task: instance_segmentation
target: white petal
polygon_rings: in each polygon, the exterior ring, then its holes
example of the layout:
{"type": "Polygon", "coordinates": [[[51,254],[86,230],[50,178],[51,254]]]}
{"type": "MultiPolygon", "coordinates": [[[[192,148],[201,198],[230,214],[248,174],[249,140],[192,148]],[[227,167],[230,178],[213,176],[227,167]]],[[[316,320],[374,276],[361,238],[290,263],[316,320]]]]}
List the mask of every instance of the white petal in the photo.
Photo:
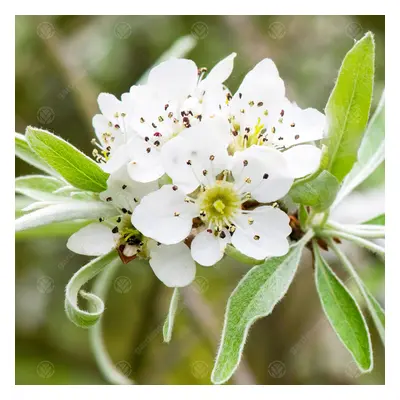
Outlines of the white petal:
{"type": "Polygon", "coordinates": [[[223,170],[229,168],[230,164],[230,158],[226,149],[226,145],[221,138],[224,133],[229,132],[229,127],[226,122],[216,118],[205,121],[184,131],[180,135],[166,143],[162,149],[162,160],[165,171],[179,187],[187,193],[191,193],[201,184],[207,184],[215,179],[213,178],[223,170]]]}
{"type": "Polygon", "coordinates": [[[129,157],[129,162],[127,167],[129,175],[132,179],[141,182],[150,182],[159,179],[164,173],[164,169],[162,165],[161,154],[160,150],[153,145],[148,143],[143,139],[137,136],[131,140],[127,146],[129,157]]]}
{"type": "Polygon", "coordinates": [[[205,90],[209,89],[211,85],[219,85],[226,81],[231,74],[233,69],[234,59],[236,57],[236,53],[231,53],[230,55],[216,64],[211,70],[203,81],[201,86],[203,86],[205,90]]]}
{"type": "Polygon", "coordinates": [[[288,162],[290,173],[293,178],[298,178],[303,177],[314,172],[319,166],[321,157],[321,149],[320,149],[313,145],[306,145],[302,145],[294,146],[282,153],[288,162]]]}
{"type": "Polygon", "coordinates": [[[125,146],[121,146],[115,149],[115,150],[106,163],[102,164],[101,165],[102,169],[106,172],[111,174],[112,173],[119,170],[122,166],[127,164],[130,161],[128,152],[128,148],[125,146]]]}
{"type": "Polygon", "coordinates": [[[133,211],[138,203],[139,203],[142,197],[158,189],[158,182],[142,183],[133,181],[128,174],[127,167],[125,164],[120,169],[110,175],[107,181],[107,190],[101,193],[100,194],[100,198],[104,201],[111,198],[112,200],[108,202],[120,208],[124,208],[128,210],[133,211]]]}
{"type": "Polygon", "coordinates": [[[284,110],[284,114],[283,118],[276,114],[274,121],[272,115],[270,125],[275,127],[275,134],[268,134],[268,141],[281,146],[289,147],[294,145],[321,139],[324,137],[324,133],[326,129],[326,116],[314,108],[308,108],[303,110],[294,103],[290,103],[286,98],[285,104],[282,105],[282,110],[284,110]],[[280,117],[281,122],[277,121],[280,117]]]}
{"type": "Polygon", "coordinates": [[[115,119],[115,115],[116,113],[120,113],[124,111],[121,101],[117,99],[114,95],[107,93],[100,93],[98,97],[98,104],[101,112],[109,121],[113,121],[115,119]]]}
{"type": "Polygon", "coordinates": [[[203,266],[211,266],[215,264],[222,259],[226,246],[229,241],[230,235],[225,229],[223,234],[225,235],[223,239],[219,236],[215,236],[212,231],[204,230],[204,231],[196,235],[194,239],[191,244],[191,253],[194,260],[198,263],[203,266]]]}
{"type": "Polygon", "coordinates": [[[164,244],[175,244],[185,239],[190,233],[192,226],[192,219],[199,214],[197,208],[194,204],[185,202],[185,194],[174,186],[165,184],[162,188],[144,197],[141,202],[136,208],[132,216],[132,224],[146,236],[164,244]]]}
{"type": "Polygon", "coordinates": [[[269,107],[275,103],[279,102],[284,98],[285,92],[284,82],[279,76],[278,70],[272,60],[268,59],[264,59],[255,66],[245,77],[234,97],[232,100],[232,105],[237,101],[247,105],[250,100],[256,102],[263,101],[265,107],[269,107]]]}
{"type": "Polygon", "coordinates": [[[243,193],[250,192],[253,198],[260,202],[266,203],[278,200],[287,194],[293,182],[293,178],[290,174],[290,171],[286,159],[281,152],[271,148],[263,146],[255,146],[255,145],[241,152],[235,152],[232,171],[236,186],[243,193]]]}
{"type": "Polygon", "coordinates": [[[160,97],[165,97],[166,101],[181,99],[182,100],[194,91],[197,84],[198,74],[198,70],[196,65],[193,61],[185,59],[171,59],[161,63],[150,71],[148,79],[148,85],[160,94],[160,97]]]}
{"type": "Polygon", "coordinates": [[[196,271],[195,263],[191,256],[189,248],[183,243],[171,245],[152,246],[150,253],[150,258],[149,262],[156,276],[168,287],[183,287],[189,285],[194,280],[196,271]]]}
{"type": "Polygon", "coordinates": [[[289,224],[289,218],[282,210],[268,206],[263,206],[257,208],[254,212],[247,214],[242,214],[235,218],[236,230],[232,237],[232,244],[242,253],[250,257],[260,260],[274,256],[281,256],[287,253],[289,248],[289,244],[287,238],[291,231],[289,224]],[[252,218],[252,224],[249,223],[249,218],[252,218]]]}
{"type": "Polygon", "coordinates": [[[112,250],[115,246],[114,236],[110,228],[100,223],[93,223],[86,226],[75,233],[68,239],[67,246],[70,250],[78,254],[93,256],[98,256],[106,254],[112,250]]]}
{"type": "Polygon", "coordinates": [[[92,124],[94,128],[97,137],[101,144],[104,144],[103,135],[103,133],[107,132],[111,129],[110,128],[108,124],[108,120],[104,115],[100,114],[96,114],[93,118],[92,120],[92,124]]]}

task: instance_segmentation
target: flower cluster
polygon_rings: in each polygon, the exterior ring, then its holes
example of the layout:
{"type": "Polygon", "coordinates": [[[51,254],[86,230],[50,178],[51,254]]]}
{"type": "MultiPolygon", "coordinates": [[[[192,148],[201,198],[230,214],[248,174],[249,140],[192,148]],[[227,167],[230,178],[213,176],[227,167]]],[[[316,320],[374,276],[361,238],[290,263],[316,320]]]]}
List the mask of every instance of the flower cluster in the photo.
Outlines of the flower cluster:
{"type": "Polygon", "coordinates": [[[101,113],[92,118],[97,140],[92,141],[96,146],[93,155],[105,171],[110,173],[107,190],[101,194],[101,199],[115,206],[120,216],[109,218],[99,217],[99,222],[90,224],[71,236],[67,246],[74,252],[89,255],[102,255],[116,248],[125,263],[136,257],[146,258],[159,279],[169,286],[177,287],[189,284],[195,277],[196,262],[203,266],[212,266],[223,257],[227,245],[233,246],[243,254],[258,260],[286,254],[289,248],[288,236],[291,232],[288,215],[280,209],[278,201],[287,195],[295,179],[312,173],[319,165],[321,152],[314,142],[322,138],[325,125],[325,115],[314,109],[302,109],[286,98],[284,84],[274,63],[268,59],[261,60],[246,76],[234,96],[224,84],[232,72],[235,53],[220,61],[208,74],[205,68],[198,69],[194,62],[186,59],[172,59],[162,63],[151,70],[146,84],[132,86],[129,93],[124,93],[119,100],[111,94],[103,93],[99,95],[98,102],[101,113]]]}

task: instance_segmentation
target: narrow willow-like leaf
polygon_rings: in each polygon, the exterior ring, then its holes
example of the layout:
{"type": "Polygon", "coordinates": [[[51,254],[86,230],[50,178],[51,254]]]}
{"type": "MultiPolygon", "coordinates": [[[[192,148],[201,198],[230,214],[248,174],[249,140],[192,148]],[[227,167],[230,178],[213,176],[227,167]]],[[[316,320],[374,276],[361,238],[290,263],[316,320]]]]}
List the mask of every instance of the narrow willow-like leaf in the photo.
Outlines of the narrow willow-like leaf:
{"type": "Polygon", "coordinates": [[[81,289],[84,285],[98,274],[105,268],[109,266],[113,263],[119,263],[119,255],[114,249],[111,252],[103,256],[94,259],[84,266],[73,275],[66,287],[65,302],[65,310],[68,317],[73,323],[82,328],[87,328],[94,325],[101,316],[104,310],[104,304],[101,298],[100,298],[94,294],[86,292],[81,289]],[[87,311],[80,308],[78,304],[78,294],[88,302],[90,311],[87,311]]]}
{"type": "Polygon", "coordinates": [[[298,218],[301,226],[304,231],[305,229],[307,224],[308,218],[308,213],[306,208],[304,205],[300,204],[298,212],[298,218]]]}
{"type": "Polygon", "coordinates": [[[179,289],[175,288],[173,292],[173,294],[171,300],[167,317],[163,326],[163,334],[164,342],[169,343],[172,337],[173,328],[174,324],[175,317],[179,302],[180,295],[179,294],[179,289]]]}
{"type": "Polygon", "coordinates": [[[74,221],[68,221],[49,224],[26,230],[18,232],[16,232],[15,237],[16,240],[22,240],[40,238],[67,238],[93,221],[85,220],[76,220],[74,221]]]}
{"type": "Polygon", "coordinates": [[[385,214],[381,214],[365,222],[363,222],[363,224],[372,225],[385,225],[385,214]]]}
{"type": "Polygon", "coordinates": [[[379,332],[379,330],[383,332],[382,338],[384,343],[385,320],[385,311],[380,304],[364,285],[368,298],[374,311],[372,315],[373,315],[374,320],[379,332]],[[380,326],[379,328],[377,327],[380,326]]]}
{"type": "Polygon", "coordinates": [[[313,245],[315,264],[315,278],[318,294],[324,311],[332,327],[338,336],[340,340],[349,351],[357,364],[361,372],[368,372],[372,370],[373,366],[373,361],[371,340],[367,324],[355,299],[331,269],[322,257],[318,246],[315,241],[313,245]]]}
{"type": "Polygon", "coordinates": [[[184,57],[196,46],[197,42],[192,35],[188,35],[180,38],[175,41],[172,46],[159,57],[154,64],[153,67],[149,68],[141,77],[136,84],[146,84],[148,76],[151,69],[162,62],[167,60],[171,58],[180,58],[184,57]]]}
{"type": "Polygon", "coordinates": [[[102,170],[98,164],[63,139],[54,135],[47,131],[31,127],[27,127],[26,137],[31,148],[69,183],[73,186],[79,189],[95,192],[101,192],[107,189],[107,179],[109,175],[102,170]]]}
{"type": "Polygon", "coordinates": [[[324,169],[315,179],[295,186],[290,190],[289,194],[294,202],[308,206],[312,206],[314,210],[318,212],[326,210],[333,202],[339,189],[339,184],[337,178],[324,169]]]}
{"type": "Polygon", "coordinates": [[[327,169],[341,182],[350,171],[357,158],[358,149],[368,120],[372,96],[374,75],[374,54],[375,48],[373,36],[369,31],[360,41],[356,42],[352,49],[346,54],[339,72],[336,84],[327,103],[325,111],[328,122],[328,135],[327,140],[329,159],[327,169]]]}
{"type": "Polygon", "coordinates": [[[373,173],[376,169],[385,159],[385,99],[383,94],[376,110],[369,123],[361,143],[358,153],[358,157],[357,161],[350,172],[346,177],[336,199],[333,207],[340,203],[344,198],[373,173]]]}
{"type": "Polygon", "coordinates": [[[55,194],[54,192],[61,188],[65,186],[65,182],[61,181],[54,177],[42,175],[30,175],[16,178],[15,183],[15,192],[26,196],[36,200],[45,201],[58,200],[62,200],[62,196],[55,194]]]}
{"type": "Polygon", "coordinates": [[[68,221],[79,219],[96,219],[100,217],[110,217],[118,214],[118,211],[113,207],[105,203],[93,201],[86,201],[70,200],[70,201],[63,203],[48,206],[24,215],[19,218],[15,221],[15,230],[17,232],[37,227],[57,222],[68,221]]]}
{"type": "Polygon", "coordinates": [[[334,251],[344,267],[350,274],[356,283],[359,290],[365,301],[372,318],[383,343],[385,345],[385,316],[384,311],[381,307],[377,301],[371,294],[357,273],[354,267],[350,261],[335,242],[331,239],[327,242],[334,251]]]}
{"type": "Polygon", "coordinates": [[[229,244],[228,244],[225,249],[225,254],[237,261],[250,265],[256,265],[264,263],[264,260],[257,260],[248,256],[245,255],[240,252],[233,246],[229,244]]]}
{"type": "Polygon", "coordinates": [[[260,265],[253,267],[242,279],[229,298],[226,310],[221,342],[211,378],[213,383],[222,384],[230,378],[237,368],[241,358],[246,338],[251,325],[258,319],[269,315],[288,290],[297,269],[304,246],[313,235],[310,231],[303,239],[293,246],[286,256],[270,258],[260,265]]]}
{"type": "MultiPolygon", "coordinates": [[[[103,338],[103,317],[101,317],[95,325],[89,328],[89,341],[98,366],[103,375],[110,384],[124,385],[134,384],[135,383],[122,373],[118,369],[108,353],[103,338]]],[[[111,262],[108,266],[96,279],[93,285],[93,294],[97,296],[105,302],[116,271],[121,264],[120,260],[116,259],[115,262],[111,262]]],[[[96,309],[89,304],[91,312],[96,312],[96,309]]]]}
{"type": "Polygon", "coordinates": [[[40,158],[30,147],[27,141],[25,136],[19,133],[15,133],[15,155],[19,158],[38,169],[47,173],[53,176],[58,176],[58,173],[55,171],[40,158]]]}

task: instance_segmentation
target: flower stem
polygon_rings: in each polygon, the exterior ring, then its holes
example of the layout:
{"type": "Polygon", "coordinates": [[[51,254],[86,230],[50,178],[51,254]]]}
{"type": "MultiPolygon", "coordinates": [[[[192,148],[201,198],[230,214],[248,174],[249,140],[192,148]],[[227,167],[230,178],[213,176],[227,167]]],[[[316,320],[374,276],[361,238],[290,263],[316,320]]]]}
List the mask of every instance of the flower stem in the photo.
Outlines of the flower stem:
{"type": "MultiPolygon", "coordinates": [[[[89,329],[89,339],[92,350],[100,370],[106,380],[112,384],[125,385],[134,384],[134,382],[129,379],[118,370],[110,357],[105,346],[102,334],[103,329],[103,315],[96,324],[89,329]]],[[[93,292],[105,301],[111,283],[114,275],[121,261],[117,259],[107,267],[96,280],[93,287],[93,292]]]]}
{"type": "Polygon", "coordinates": [[[327,226],[329,228],[343,232],[348,234],[357,236],[363,238],[385,238],[385,227],[381,226],[377,227],[373,229],[369,228],[364,229],[363,225],[342,225],[338,223],[332,221],[328,221],[327,226]]]}
{"type": "Polygon", "coordinates": [[[385,249],[378,245],[360,237],[347,233],[336,230],[323,230],[319,233],[323,236],[332,237],[337,237],[354,242],[360,246],[365,248],[376,254],[380,255],[383,258],[385,258],[385,249]]]}

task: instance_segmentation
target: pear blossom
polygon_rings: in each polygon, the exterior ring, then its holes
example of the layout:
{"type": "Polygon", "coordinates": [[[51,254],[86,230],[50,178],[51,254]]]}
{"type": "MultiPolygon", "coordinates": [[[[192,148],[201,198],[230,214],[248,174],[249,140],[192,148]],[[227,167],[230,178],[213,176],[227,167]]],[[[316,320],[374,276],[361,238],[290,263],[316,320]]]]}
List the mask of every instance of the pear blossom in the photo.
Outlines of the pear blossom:
{"type": "Polygon", "coordinates": [[[149,182],[160,178],[165,172],[161,158],[163,145],[189,127],[199,124],[202,120],[218,116],[222,111],[221,103],[226,104],[227,88],[222,84],[232,72],[234,59],[237,54],[233,53],[216,65],[203,80],[205,73],[204,69],[199,70],[193,61],[185,59],[171,59],[160,64],[151,70],[146,84],[132,86],[129,93],[122,94],[122,104],[127,107],[126,121],[128,126],[135,134],[124,147],[123,154],[118,154],[119,162],[129,160],[127,167],[130,178],[140,182],[149,182]]]}
{"type": "MultiPolygon", "coordinates": [[[[261,260],[269,256],[280,256],[287,253],[289,246],[287,238],[290,233],[289,218],[284,212],[272,205],[265,205],[283,197],[289,190],[293,181],[286,158],[278,150],[268,147],[253,146],[230,157],[223,142],[215,139],[215,131],[221,129],[220,121],[211,119],[189,129],[166,144],[163,151],[163,164],[166,172],[173,181],[173,185],[165,185],[158,190],[145,196],[133,212],[132,224],[144,234],[163,244],[173,245],[186,239],[191,240],[191,254],[194,260],[204,266],[212,266],[223,257],[226,245],[230,243],[245,255],[261,260]]],[[[228,133],[230,126],[224,126],[228,133]]]]}
{"type": "Polygon", "coordinates": [[[93,156],[101,165],[104,171],[109,173],[117,171],[123,165],[127,163],[125,146],[134,135],[133,131],[127,123],[127,118],[128,106],[122,101],[117,99],[114,95],[107,93],[100,93],[98,97],[98,103],[101,113],[94,116],[92,122],[97,138],[91,141],[96,147],[93,151],[93,156]]]}
{"type": "Polygon", "coordinates": [[[264,59],[255,66],[245,77],[236,93],[231,98],[229,103],[228,118],[231,125],[232,142],[230,146],[231,152],[240,151],[254,145],[270,147],[280,150],[288,161],[293,178],[299,178],[314,172],[320,164],[321,150],[312,143],[323,138],[326,121],[324,114],[313,108],[302,109],[294,103],[290,102],[285,96],[285,86],[273,61],[269,59],[264,59]]]}
{"type": "Polygon", "coordinates": [[[67,242],[67,247],[75,253],[92,256],[98,256],[106,254],[115,249],[120,255],[122,261],[126,263],[135,258],[147,259],[156,276],[166,285],[172,287],[186,286],[192,282],[195,276],[195,263],[191,256],[189,248],[182,242],[171,245],[163,245],[145,236],[131,224],[131,213],[138,205],[142,197],[158,188],[157,182],[145,183],[133,182],[129,177],[126,169],[123,165],[119,170],[111,174],[107,181],[108,189],[100,194],[100,199],[115,206],[115,216],[105,218],[99,215],[99,220],[84,227],[72,235],[67,242]]]}

